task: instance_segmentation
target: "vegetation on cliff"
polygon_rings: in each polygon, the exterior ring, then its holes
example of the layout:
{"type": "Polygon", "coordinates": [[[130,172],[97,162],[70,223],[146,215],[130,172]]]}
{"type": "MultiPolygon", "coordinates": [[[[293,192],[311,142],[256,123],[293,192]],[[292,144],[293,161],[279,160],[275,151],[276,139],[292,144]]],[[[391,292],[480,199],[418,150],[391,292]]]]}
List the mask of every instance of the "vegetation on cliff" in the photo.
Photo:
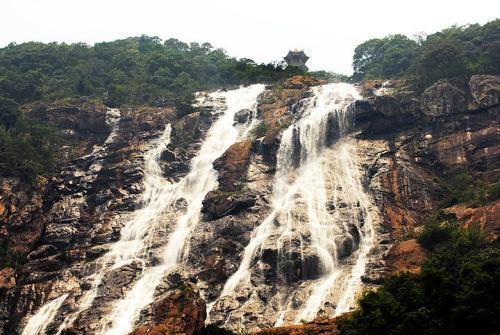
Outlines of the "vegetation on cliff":
{"type": "Polygon", "coordinates": [[[436,33],[426,36],[419,36],[414,39],[398,34],[381,38],[371,39],[357,46],[353,58],[354,80],[359,81],[365,79],[386,79],[403,78],[410,79],[418,89],[422,89],[443,78],[468,78],[473,74],[500,74],[500,18],[483,25],[476,24],[464,26],[453,26],[436,33]]]}
{"type": "Polygon", "coordinates": [[[14,100],[0,96],[0,177],[16,176],[29,183],[33,183],[36,176],[48,172],[52,163],[53,147],[55,139],[49,126],[40,123],[26,118],[20,113],[18,104],[14,100]]]}
{"type": "Polygon", "coordinates": [[[404,273],[388,278],[379,290],[366,292],[360,300],[359,307],[347,320],[341,323],[341,335],[398,334],[495,334],[499,328],[500,305],[497,300],[500,284],[500,249],[497,242],[489,244],[485,241],[478,230],[461,228],[448,222],[445,226],[430,226],[421,240],[430,251],[432,256],[424,263],[420,274],[404,273]]]}

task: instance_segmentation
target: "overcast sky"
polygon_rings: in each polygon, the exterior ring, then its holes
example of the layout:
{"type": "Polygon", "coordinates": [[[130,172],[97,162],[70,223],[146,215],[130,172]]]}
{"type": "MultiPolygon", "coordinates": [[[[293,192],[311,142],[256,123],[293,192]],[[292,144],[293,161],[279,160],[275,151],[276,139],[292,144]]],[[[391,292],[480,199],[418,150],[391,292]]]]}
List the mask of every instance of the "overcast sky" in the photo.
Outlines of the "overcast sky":
{"type": "Polygon", "coordinates": [[[172,37],[185,41],[209,42],[214,46],[224,48],[231,56],[252,58],[258,62],[268,62],[281,59],[289,49],[302,48],[311,57],[307,65],[314,70],[323,69],[350,74],[353,51],[356,45],[370,38],[401,32],[410,36],[422,32],[431,33],[454,24],[485,23],[500,16],[500,0],[476,0],[472,1],[456,0],[344,0],[340,1],[328,0],[173,0],[0,0],[0,47],[12,42],[41,41],[45,42],[56,41],[74,42],[81,41],[91,43],[146,34],[166,39],[172,37]]]}

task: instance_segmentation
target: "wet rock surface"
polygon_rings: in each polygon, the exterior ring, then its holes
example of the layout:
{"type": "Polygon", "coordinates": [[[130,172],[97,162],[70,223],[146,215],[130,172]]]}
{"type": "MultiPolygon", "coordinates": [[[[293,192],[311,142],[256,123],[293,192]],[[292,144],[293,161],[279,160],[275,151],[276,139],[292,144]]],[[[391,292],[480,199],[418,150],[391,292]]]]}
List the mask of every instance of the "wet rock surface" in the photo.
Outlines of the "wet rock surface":
{"type": "MultiPolygon", "coordinates": [[[[22,317],[35,310],[47,301],[69,292],[75,297],[86,290],[86,283],[81,281],[92,268],[92,261],[105,251],[110,242],[116,241],[123,221],[136,207],[142,188],[142,155],[150,139],[157,137],[174,114],[172,110],[151,108],[141,110],[123,109],[115,134],[110,136],[113,130],[106,121],[106,110],[101,108],[65,107],[37,107],[27,113],[41,119],[50,121],[60,129],[73,129],[72,137],[56,156],[60,159],[59,172],[46,181],[40,181],[31,197],[17,190],[22,188],[14,181],[3,181],[2,202],[6,204],[2,222],[17,252],[25,255],[27,262],[18,270],[16,284],[6,295],[9,317],[3,328],[6,333],[14,333],[22,317]],[[76,154],[80,155],[73,159],[65,158],[76,154]],[[27,225],[21,229],[21,224],[27,225]]],[[[110,287],[119,287],[125,280],[127,271],[135,276],[139,271],[122,269],[110,283],[110,287]]],[[[71,309],[69,298],[66,309],[71,309]]]]}
{"type": "MultiPolygon", "coordinates": [[[[26,264],[15,270],[6,268],[0,270],[0,321],[3,334],[17,334],[27,316],[48,302],[68,292],[54,324],[76,308],[79,300],[92,286],[87,277],[95,271],[96,261],[119,237],[122,226],[140,204],[144,176],[143,155],[151,141],[159,136],[167,123],[172,123],[172,143],[161,153],[161,166],[165,177],[175,183],[184,176],[215,116],[212,102],[198,108],[196,112],[178,118],[172,109],[152,108],[123,109],[115,138],[105,143],[112,129],[106,121],[106,109],[101,106],[31,106],[26,112],[54,124],[69,142],[58,152],[59,172],[53,177],[39,180],[31,195],[18,179],[2,179],[0,193],[0,235],[9,238],[15,250],[26,258],[26,264]]],[[[400,82],[382,87],[383,82],[366,85],[363,99],[352,105],[356,127],[350,135],[356,144],[363,173],[363,186],[368,192],[380,216],[376,224],[376,238],[362,281],[366,287],[377,287],[385,275],[402,271],[418,272],[426,254],[414,239],[427,215],[440,206],[444,191],[440,180],[465,170],[491,186],[499,180],[500,156],[498,118],[499,76],[473,76],[467,85],[440,81],[419,95],[400,82]]],[[[205,304],[218,298],[227,279],[236,271],[254,230],[268,215],[272,207],[271,196],[276,168],[276,157],[283,129],[300,118],[300,107],[310,94],[309,88],[321,83],[313,79],[293,78],[283,85],[269,88],[260,98],[257,113],[264,126],[257,126],[227,150],[214,164],[220,185],[205,197],[200,224],[190,237],[181,275],[165,278],[155,294],[154,302],[144,310],[134,334],[191,334],[202,329],[205,318],[205,304]]],[[[278,304],[279,293],[294,308],[304,302],[310,292],[303,283],[320,277],[325,271],[314,248],[303,247],[310,239],[305,229],[290,236],[283,244],[288,256],[279,258],[280,251],[273,242],[263,244],[258,259],[253,260],[249,286],[219,301],[208,321],[235,330],[243,319],[248,330],[256,330],[273,326],[279,317],[270,306],[278,304]],[[279,292],[277,283],[293,287],[296,293],[279,292]]],[[[100,328],[99,316],[110,311],[112,299],[125,295],[144,267],[141,263],[130,263],[110,272],[98,289],[99,308],[88,309],[67,332],[71,334],[91,333],[100,328]]],[[[498,200],[473,208],[461,203],[448,208],[464,226],[479,225],[493,241],[498,235],[498,200]]],[[[277,328],[266,332],[276,334],[335,334],[337,330],[331,320],[325,319],[294,327],[277,328]]],[[[353,266],[350,256],[358,251],[359,235],[352,226],[346,227],[351,236],[339,242],[340,266],[353,266]]],[[[329,210],[338,212],[342,216],[351,216],[360,211],[332,203],[329,210]]],[[[234,123],[247,124],[252,117],[247,109],[236,114],[234,123]]],[[[156,236],[158,240],[166,239],[172,227],[161,227],[156,236]]],[[[326,304],[321,313],[331,316],[336,306],[326,304]]],[[[186,210],[186,201],[179,200],[175,209],[180,212],[186,210]]],[[[293,215],[299,215],[303,204],[299,204],[293,215]]],[[[170,219],[165,212],[165,223],[170,219]]]]}

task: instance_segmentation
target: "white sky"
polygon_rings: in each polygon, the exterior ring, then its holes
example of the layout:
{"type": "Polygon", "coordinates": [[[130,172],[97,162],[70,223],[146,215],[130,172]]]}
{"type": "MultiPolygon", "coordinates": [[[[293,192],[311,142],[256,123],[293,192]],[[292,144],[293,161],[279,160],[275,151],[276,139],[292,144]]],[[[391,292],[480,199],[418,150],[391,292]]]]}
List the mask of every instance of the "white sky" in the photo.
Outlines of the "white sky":
{"type": "Polygon", "coordinates": [[[352,73],[351,64],[353,51],[356,45],[370,38],[397,33],[411,35],[421,32],[431,33],[454,24],[485,23],[500,16],[500,0],[494,0],[356,0],[329,1],[325,0],[159,0],[0,0],[0,47],[12,42],[41,41],[45,42],[56,41],[74,42],[81,41],[92,43],[145,34],[166,39],[172,37],[185,41],[209,42],[216,47],[224,48],[231,56],[252,58],[258,62],[267,62],[281,59],[289,49],[303,48],[311,58],[307,65],[313,70],[325,69],[348,74],[352,73]]]}

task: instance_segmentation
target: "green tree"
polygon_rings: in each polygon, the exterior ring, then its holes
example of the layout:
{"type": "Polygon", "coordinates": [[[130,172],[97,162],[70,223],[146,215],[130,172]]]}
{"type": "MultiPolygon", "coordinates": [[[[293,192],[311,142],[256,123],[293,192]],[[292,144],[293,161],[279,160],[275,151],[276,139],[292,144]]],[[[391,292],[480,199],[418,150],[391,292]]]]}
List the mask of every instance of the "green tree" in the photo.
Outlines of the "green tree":
{"type": "Polygon", "coordinates": [[[357,80],[379,78],[390,78],[400,76],[410,67],[415,57],[418,46],[416,42],[403,35],[398,34],[379,39],[372,39],[365,42],[356,47],[353,58],[353,68],[354,70],[353,79],[357,80]]]}
{"type": "Polygon", "coordinates": [[[426,335],[449,334],[463,335],[476,334],[498,334],[500,315],[500,305],[497,298],[500,291],[500,250],[498,243],[487,244],[478,231],[455,228],[451,238],[440,242],[443,246],[436,249],[431,258],[423,264],[421,274],[404,273],[387,279],[379,290],[365,293],[359,303],[359,309],[340,325],[342,335],[348,335],[426,335]]]}

